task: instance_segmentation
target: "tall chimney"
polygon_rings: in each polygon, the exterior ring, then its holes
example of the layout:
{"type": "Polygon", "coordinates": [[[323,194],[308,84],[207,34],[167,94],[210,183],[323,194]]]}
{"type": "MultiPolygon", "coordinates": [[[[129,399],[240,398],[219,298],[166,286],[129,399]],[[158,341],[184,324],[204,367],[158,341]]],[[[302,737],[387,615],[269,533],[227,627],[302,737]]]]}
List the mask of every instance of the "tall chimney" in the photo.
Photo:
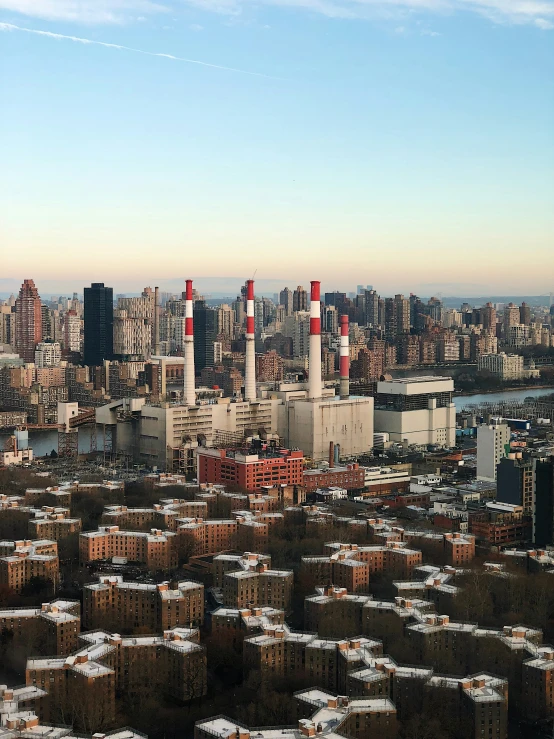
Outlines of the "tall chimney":
{"type": "Polygon", "coordinates": [[[329,462],[329,467],[332,468],[334,467],[334,443],[332,440],[329,444],[329,457],[328,464],[329,462]]]}
{"type": "Polygon", "coordinates": [[[254,280],[247,280],[246,327],[246,347],[245,370],[245,401],[252,401],[256,399],[256,384],[255,361],[255,344],[254,291],[254,280]]]}
{"type": "Polygon", "coordinates": [[[320,399],[322,395],[321,351],[321,319],[320,296],[320,281],[311,281],[310,331],[309,342],[309,364],[308,395],[309,399],[320,399]]]}
{"type": "Polygon", "coordinates": [[[340,364],[339,370],[340,382],[340,397],[344,399],[349,397],[349,324],[347,315],[340,315],[340,327],[341,331],[339,360],[340,364]]]}
{"type": "Polygon", "coordinates": [[[153,318],[154,322],[154,355],[157,356],[159,355],[159,288],[155,286],[154,293],[154,314],[153,318]]]}
{"type": "Polygon", "coordinates": [[[184,401],[185,405],[195,405],[196,401],[195,388],[194,340],[193,321],[193,295],[192,280],[186,280],[185,305],[185,328],[184,351],[184,401]]]}

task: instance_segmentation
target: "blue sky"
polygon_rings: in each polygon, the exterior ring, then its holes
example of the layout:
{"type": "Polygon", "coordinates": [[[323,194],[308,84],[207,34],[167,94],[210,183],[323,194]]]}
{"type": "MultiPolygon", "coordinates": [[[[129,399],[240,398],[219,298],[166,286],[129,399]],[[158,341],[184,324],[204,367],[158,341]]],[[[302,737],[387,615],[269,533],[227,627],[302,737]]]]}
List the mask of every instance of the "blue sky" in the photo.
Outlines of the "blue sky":
{"type": "Polygon", "coordinates": [[[398,291],[426,293],[425,285],[444,286],[444,294],[545,293],[554,288],[554,0],[277,0],[268,3],[243,0],[0,0],[0,61],[2,174],[0,178],[0,277],[80,286],[93,279],[131,288],[180,277],[258,277],[296,284],[319,278],[328,286],[352,290],[357,283],[371,283],[384,294],[398,291]],[[206,66],[155,54],[205,62],[206,66]]]}

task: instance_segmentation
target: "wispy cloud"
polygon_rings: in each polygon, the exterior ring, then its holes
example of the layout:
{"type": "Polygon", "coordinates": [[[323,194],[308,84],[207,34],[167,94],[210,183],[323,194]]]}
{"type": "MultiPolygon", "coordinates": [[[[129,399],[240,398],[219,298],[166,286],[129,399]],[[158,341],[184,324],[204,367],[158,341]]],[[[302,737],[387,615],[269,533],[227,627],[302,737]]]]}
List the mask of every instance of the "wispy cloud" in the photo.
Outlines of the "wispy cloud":
{"type": "Polygon", "coordinates": [[[167,9],[163,3],[156,0],[0,0],[0,9],[15,12],[28,16],[52,20],[74,21],[85,23],[118,23],[155,13],[165,12],[167,9]]]}
{"type": "Polygon", "coordinates": [[[173,61],[196,65],[232,72],[272,79],[278,79],[262,73],[230,67],[188,58],[179,57],[171,54],[147,51],[121,45],[47,31],[25,28],[13,24],[0,22],[0,31],[7,32],[22,32],[49,38],[56,40],[69,41],[86,45],[91,45],[154,57],[159,57],[173,61]]]}
{"type": "Polygon", "coordinates": [[[554,0],[0,0],[0,9],[51,20],[63,20],[94,23],[113,23],[131,20],[157,13],[168,12],[174,13],[185,6],[192,6],[203,11],[236,16],[244,13],[249,9],[255,10],[263,4],[307,11],[335,18],[352,18],[369,19],[377,17],[402,18],[408,14],[412,17],[417,14],[448,14],[467,12],[480,15],[495,23],[533,25],[542,30],[554,29],[554,0]]]}

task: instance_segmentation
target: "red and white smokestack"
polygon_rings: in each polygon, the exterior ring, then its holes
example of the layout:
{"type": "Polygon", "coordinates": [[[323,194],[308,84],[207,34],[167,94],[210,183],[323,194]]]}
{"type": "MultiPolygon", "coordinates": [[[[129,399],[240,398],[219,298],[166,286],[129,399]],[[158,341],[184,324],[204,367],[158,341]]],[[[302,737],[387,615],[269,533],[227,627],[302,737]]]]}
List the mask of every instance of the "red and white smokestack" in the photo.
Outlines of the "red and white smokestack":
{"type": "Polygon", "coordinates": [[[252,401],[256,399],[256,382],[255,359],[255,315],[254,280],[247,280],[246,284],[247,288],[246,303],[246,347],[245,370],[245,401],[252,401]]]}
{"type": "Polygon", "coordinates": [[[339,366],[340,386],[340,398],[349,398],[349,365],[350,361],[349,356],[349,321],[347,315],[340,315],[340,327],[341,331],[340,342],[339,366]]]}
{"type": "Polygon", "coordinates": [[[310,331],[309,342],[309,367],[308,390],[308,398],[313,399],[318,399],[322,397],[321,345],[321,318],[320,295],[320,281],[311,281],[310,331]]]}
{"type": "Polygon", "coordinates": [[[184,401],[185,405],[195,405],[196,401],[195,386],[194,338],[193,321],[193,295],[192,280],[186,280],[185,305],[185,327],[184,350],[184,401]]]}

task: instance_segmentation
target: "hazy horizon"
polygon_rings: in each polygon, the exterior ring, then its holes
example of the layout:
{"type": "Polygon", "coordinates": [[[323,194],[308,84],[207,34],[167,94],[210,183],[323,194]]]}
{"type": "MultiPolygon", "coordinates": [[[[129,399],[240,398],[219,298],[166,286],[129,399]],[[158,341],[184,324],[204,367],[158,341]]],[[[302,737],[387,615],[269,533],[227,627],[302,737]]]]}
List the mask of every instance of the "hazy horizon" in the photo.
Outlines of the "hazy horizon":
{"type": "MultiPolygon", "coordinates": [[[[496,299],[499,303],[502,298],[544,298],[547,305],[550,296],[549,292],[542,293],[525,292],[521,290],[509,291],[492,290],[486,291],[478,291],[477,286],[451,285],[445,284],[442,290],[440,284],[424,285],[422,290],[407,289],[381,289],[378,284],[361,281],[354,284],[330,281],[322,281],[322,292],[330,292],[336,290],[348,293],[355,293],[358,284],[371,285],[380,295],[391,296],[397,293],[408,295],[412,292],[423,298],[439,296],[444,300],[469,299],[496,299]]],[[[77,280],[36,280],[29,275],[34,280],[41,297],[60,296],[70,296],[75,292],[82,296],[84,288],[92,282],[101,282],[114,289],[114,297],[118,294],[139,295],[145,287],[159,287],[161,292],[179,294],[184,290],[186,278],[166,278],[127,282],[111,281],[108,276],[101,279],[94,279],[84,282],[77,280]]],[[[209,298],[219,299],[225,297],[231,298],[239,294],[245,280],[220,277],[192,277],[195,290],[209,298]]],[[[300,281],[288,280],[256,278],[255,283],[256,294],[269,296],[279,292],[287,286],[293,291],[300,284],[309,291],[309,280],[300,281]]],[[[0,299],[6,299],[12,294],[16,296],[23,279],[0,278],[0,299]]]]}

